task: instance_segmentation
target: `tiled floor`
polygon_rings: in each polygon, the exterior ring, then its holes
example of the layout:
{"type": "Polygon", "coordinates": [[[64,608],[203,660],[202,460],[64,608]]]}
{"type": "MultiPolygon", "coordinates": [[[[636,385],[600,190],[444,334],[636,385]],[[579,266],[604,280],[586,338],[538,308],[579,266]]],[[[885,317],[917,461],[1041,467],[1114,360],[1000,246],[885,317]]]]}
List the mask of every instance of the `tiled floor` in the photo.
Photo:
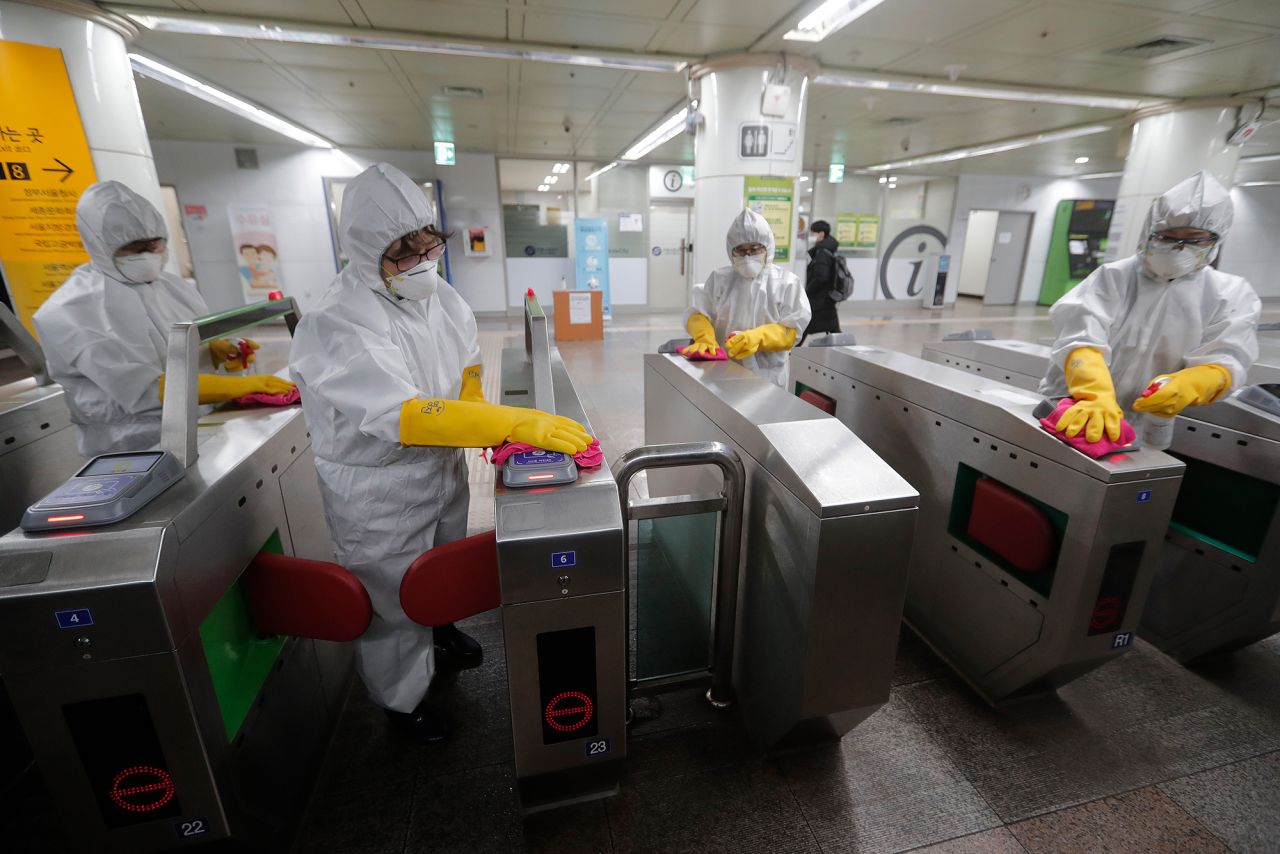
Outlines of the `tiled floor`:
{"type": "MultiPolygon", "coordinates": [[[[662,717],[633,725],[623,789],[616,798],[520,819],[512,783],[511,741],[500,623],[492,612],[467,623],[487,649],[483,667],[438,680],[432,698],[455,719],[456,735],[449,744],[424,748],[395,737],[358,685],[352,690],[296,849],[299,854],[371,854],[492,851],[621,852],[894,852],[916,850],[939,854],[1091,852],[1280,852],[1280,637],[1257,644],[1221,661],[1187,670],[1139,641],[1131,652],[1047,697],[999,711],[989,709],[915,638],[904,630],[891,701],[838,743],[772,757],[757,756],[731,715],[713,711],[696,691],[664,695],[662,717]]],[[[619,315],[602,342],[565,343],[560,348],[610,460],[643,442],[641,354],[680,334],[678,315],[619,315]]],[[[844,323],[861,341],[917,353],[922,343],[971,326],[991,328],[996,336],[1034,340],[1052,333],[1043,308],[987,308],[969,302],[933,315],[914,307],[846,306],[844,323]]],[[[0,851],[65,850],[35,774],[0,804],[0,851]]],[[[476,459],[471,471],[473,530],[492,527],[492,468],[476,459]]],[[[508,321],[481,321],[487,392],[495,397],[501,341],[520,327],[508,321]]],[[[1280,320],[1280,305],[1270,304],[1265,320],[1280,320]]]]}

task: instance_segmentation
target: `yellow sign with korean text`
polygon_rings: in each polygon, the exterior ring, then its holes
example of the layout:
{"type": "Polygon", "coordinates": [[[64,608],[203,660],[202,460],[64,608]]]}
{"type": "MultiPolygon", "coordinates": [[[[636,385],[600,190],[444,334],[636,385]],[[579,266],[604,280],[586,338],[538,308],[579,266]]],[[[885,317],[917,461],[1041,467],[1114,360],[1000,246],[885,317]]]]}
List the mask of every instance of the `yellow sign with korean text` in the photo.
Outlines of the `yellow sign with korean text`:
{"type": "Polygon", "coordinates": [[[76,230],[75,209],[80,194],[96,180],[93,163],[61,52],[57,49],[9,41],[0,41],[0,268],[17,315],[32,332],[31,315],[68,276],[72,270],[89,260],[76,230]]]}

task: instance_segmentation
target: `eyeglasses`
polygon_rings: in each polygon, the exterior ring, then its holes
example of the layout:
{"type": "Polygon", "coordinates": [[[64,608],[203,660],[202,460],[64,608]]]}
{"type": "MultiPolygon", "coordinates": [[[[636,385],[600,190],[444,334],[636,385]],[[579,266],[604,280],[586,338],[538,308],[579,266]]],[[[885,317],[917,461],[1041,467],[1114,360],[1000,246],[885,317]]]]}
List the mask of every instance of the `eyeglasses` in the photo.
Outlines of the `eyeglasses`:
{"type": "Polygon", "coordinates": [[[164,251],[167,242],[165,238],[151,238],[136,240],[128,243],[118,249],[115,254],[118,256],[138,254],[149,252],[158,254],[164,251]]]}
{"type": "Polygon", "coordinates": [[[1152,232],[1149,236],[1149,241],[1158,246],[1166,248],[1177,248],[1190,247],[1194,249],[1201,249],[1213,246],[1218,239],[1217,235],[1211,235],[1203,237],[1177,238],[1152,232]]]}
{"type": "Polygon", "coordinates": [[[766,250],[765,246],[758,244],[750,244],[734,247],[731,251],[731,256],[739,258],[764,254],[766,250]]]}
{"type": "MultiPolygon", "coordinates": [[[[412,253],[398,257],[392,257],[390,253],[385,256],[387,260],[393,264],[398,272],[406,272],[424,261],[438,261],[443,255],[447,246],[444,240],[435,239],[434,243],[430,244],[424,251],[412,253]]],[[[400,244],[417,242],[416,236],[423,233],[419,232],[401,239],[400,244]]]]}

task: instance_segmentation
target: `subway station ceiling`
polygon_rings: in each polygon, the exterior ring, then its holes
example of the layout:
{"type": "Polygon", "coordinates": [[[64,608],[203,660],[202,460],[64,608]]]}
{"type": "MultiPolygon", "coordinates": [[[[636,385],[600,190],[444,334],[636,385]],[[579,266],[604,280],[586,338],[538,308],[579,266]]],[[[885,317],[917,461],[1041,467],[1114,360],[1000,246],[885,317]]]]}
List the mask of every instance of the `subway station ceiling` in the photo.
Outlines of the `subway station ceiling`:
{"type": "MultiPolygon", "coordinates": [[[[115,11],[177,13],[213,22],[233,19],[288,29],[290,24],[477,40],[493,45],[556,45],[580,51],[687,59],[743,50],[810,56],[829,68],[926,78],[1166,99],[1205,98],[1280,89],[1280,0],[886,0],[850,25],[815,45],[781,38],[818,0],[222,0],[142,0],[126,6],[102,4],[115,11]],[[1181,48],[1147,59],[1114,51],[1158,39],[1185,42],[1181,48]]],[[[549,159],[611,160],[687,99],[684,72],[630,70],[548,62],[162,32],[144,27],[133,48],[268,109],[346,148],[428,148],[434,139],[452,139],[459,149],[549,159]]],[[[928,167],[926,171],[1066,175],[1122,169],[1124,110],[812,85],[806,129],[805,167],[823,169],[833,156],[849,169],[1097,121],[1115,122],[1108,132],[928,167]]],[[[153,138],[269,143],[285,141],[274,133],[159,83],[138,77],[144,116],[153,138]]],[[[681,134],[645,158],[652,161],[693,162],[692,138],[681,134]]],[[[1245,157],[1280,153],[1279,124],[1263,129],[1246,148],[1245,157]]],[[[1240,180],[1280,179],[1279,159],[1243,165],[1240,180]]]]}

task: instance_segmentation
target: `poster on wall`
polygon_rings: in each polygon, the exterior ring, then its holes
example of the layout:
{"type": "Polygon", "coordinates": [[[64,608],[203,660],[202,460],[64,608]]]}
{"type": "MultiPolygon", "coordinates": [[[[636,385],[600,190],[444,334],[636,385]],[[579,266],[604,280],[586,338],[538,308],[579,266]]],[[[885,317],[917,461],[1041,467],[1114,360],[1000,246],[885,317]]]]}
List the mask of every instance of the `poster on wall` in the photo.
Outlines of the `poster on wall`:
{"type": "Polygon", "coordinates": [[[838,214],[837,218],[835,238],[839,243],[841,249],[875,249],[879,234],[880,218],[879,214],[838,214]]]}
{"type": "Polygon", "coordinates": [[[243,292],[250,303],[266,299],[269,291],[283,289],[283,280],[279,268],[279,250],[268,206],[239,206],[228,206],[233,242],[243,292]]]}
{"type": "Polygon", "coordinates": [[[0,153],[0,267],[15,313],[28,330],[36,334],[31,319],[37,308],[69,277],[76,267],[90,260],[78,236],[74,209],[82,192],[97,179],[61,52],[57,49],[15,42],[0,41],[0,153]]]}
{"type": "Polygon", "coordinates": [[[485,227],[478,228],[467,228],[466,233],[466,240],[464,244],[464,256],[469,257],[490,257],[491,251],[485,227]]]}
{"type": "Polygon", "coordinates": [[[790,258],[792,213],[794,196],[794,178],[747,175],[744,179],[744,204],[763,216],[769,224],[775,240],[774,262],[788,262],[790,258]]]}
{"type": "Polygon", "coordinates": [[[605,319],[611,318],[611,304],[609,282],[608,249],[608,224],[603,218],[580,218],[574,221],[576,253],[575,266],[576,273],[575,284],[578,290],[602,290],[602,314],[605,319]]]}

